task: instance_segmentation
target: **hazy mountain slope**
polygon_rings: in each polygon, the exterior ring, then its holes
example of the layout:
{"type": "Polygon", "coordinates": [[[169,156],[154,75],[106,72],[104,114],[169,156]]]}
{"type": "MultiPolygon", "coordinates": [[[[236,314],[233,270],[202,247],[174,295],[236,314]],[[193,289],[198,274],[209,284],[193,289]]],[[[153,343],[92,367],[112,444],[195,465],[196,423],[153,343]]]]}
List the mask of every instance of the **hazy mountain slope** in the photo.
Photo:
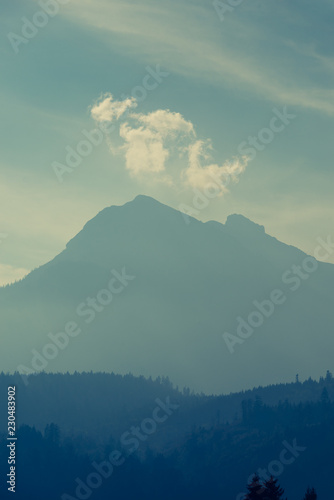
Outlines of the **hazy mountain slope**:
{"type": "Polygon", "coordinates": [[[67,321],[76,321],[83,332],[70,340],[67,347],[47,362],[46,370],[99,370],[149,375],[169,375],[174,382],[207,392],[225,392],[294,378],[295,374],[317,376],[332,365],[333,334],[331,330],[333,322],[334,265],[319,264],[318,269],[303,280],[296,291],[292,291],[291,273],[287,277],[291,283],[282,283],[282,277],[294,265],[300,265],[306,257],[304,253],[265,234],[264,229],[241,216],[230,216],[225,225],[214,222],[203,223],[193,219],[187,225],[182,214],[148,197],[141,196],[121,207],[108,207],[86,224],[82,231],[69,242],[65,250],[52,261],[33,272],[22,282],[1,290],[2,346],[16,345],[9,359],[5,348],[1,351],[0,360],[3,370],[14,370],[19,363],[31,367],[32,349],[42,350],[50,340],[47,334],[62,331],[67,321]],[[231,355],[222,337],[223,332],[236,333],[238,315],[245,318],[255,309],[253,301],[263,301],[279,287],[287,298],[242,345],[235,345],[235,352],[231,355]],[[85,323],[91,316],[78,316],[75,309],[88,297],[94,298],[100,290],[106,288],[114,270],[120,273],[124,267],[128,275],[136,277],[118,294],[114,294],[111,304],[96,313],[92,323],[85,323]]]}

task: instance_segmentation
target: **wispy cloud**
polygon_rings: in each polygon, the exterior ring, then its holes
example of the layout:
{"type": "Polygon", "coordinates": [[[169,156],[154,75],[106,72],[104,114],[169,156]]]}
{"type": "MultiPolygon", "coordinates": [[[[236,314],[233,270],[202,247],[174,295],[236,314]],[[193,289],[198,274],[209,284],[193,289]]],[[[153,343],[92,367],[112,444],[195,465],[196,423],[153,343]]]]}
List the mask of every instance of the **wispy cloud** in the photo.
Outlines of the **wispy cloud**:
{"type": "MultiPolygon", "coordinates": [[[[170,71],[206,80],[212,83],[233,85],[237,82],[240,90],[251,91],[263,98],[288,105],[299,106],[330,114],[334,114],[334,91],[319,83],[319,79],[315,78],[313,82],[305,83],[305,73],[308,69],[293,63],[298,56],[296,52],[291,51],[282,52],[281,63],[272,66],[272,51],[265,42],[265,33],[260,32],[265,29],[259,22],[257,9],[252,9],[246,20],[237,14],[248,8],[245,2],[223,27],[210,3],[205,7],[200,1],[189,7],[189,3],[162,0],[159,4],[146,0],[137,4],[129,0],[115,0],[111,2],[104,0],[71,0],[71,5],[64,12],[75,21],[92,26],[98,30],[98,36],[114,42],[112,48],[149,62],[158,60],[170,71]],[[249,41],[254,44],[250,52],[246,47],[242,33],[250,33],[249,41]],[[281,73],[284,65],[284,79],[281,73]],[[231,36],[234,42],[231,47],[231,36]]],[[[277,22],[272,28],[276,47],[274,51],[281,50],[287,37],[282,31],[282,23],[277,22]]],[[[328,77],[328,62],[324,58],[321,67],[324,82],[328,77]]],[[[303,16],[312,15],[306,8],[303,16]]],[[[316,55],[317,61],[321,63],[321,55],[316,55]]]]}

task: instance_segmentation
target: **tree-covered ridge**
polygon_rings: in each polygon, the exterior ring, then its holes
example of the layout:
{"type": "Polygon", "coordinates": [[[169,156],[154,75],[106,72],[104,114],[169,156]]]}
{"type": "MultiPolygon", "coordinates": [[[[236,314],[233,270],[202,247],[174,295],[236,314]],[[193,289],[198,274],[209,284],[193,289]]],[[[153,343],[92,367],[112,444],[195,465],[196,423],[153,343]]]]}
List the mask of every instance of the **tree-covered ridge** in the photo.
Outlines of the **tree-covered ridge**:
{"type": "MultiPolygon", "coordinates": [[[[131,422],[133,415],[144,418],[150,410],[155,398],[168,396],[181,405],[175,420],[175,424],[181,432],[186,432],[197,426],[206,426],[218,423],[231,422],[242,417],[243,412],[247,412],[247,401],[261,400],[264,405],[272,406],[287,400],[291,403],[314,402],[320,399],[324,387],[328,391],[329,397],[334,400],[334,382],[330,371],[318,381],[309,379],[304,382],[272,385],[229,395],[211,396],[191,393],[189,389],[178,390],[168,378],[147,379],[130,375],[119,375],[112,373],[91,373],[57,374],[40,373],[26,378],[16,374],[12,375],[0,374],[0,393],[3,401],[6,396],[8,385],[16,385],[20,410],[17,417],[20,424],[33,426],[42,431],[48,423],[53,422],[60,426],[64,433],[75,431],[85,433],[95,438],[101,435],[120,433],[125,425],[131,422]]],[[[6,428],[6,419],[5,408],[0,408],[0,432],[6,428]]]]}
{"type": "MultiPolygon", "coordinates": [[[[18,451],[17,457],[18,487],[16,498],[20,500],[58,499],[66,493],[64,500],[79,498],[75,493],[80,480],[81,492],[91,490],[91,498],[106,500],[111,498],[148,500],[165,499],[211,499],[242,500],[247,493],[247,486],[258,473],[261,488],[276,490],[271,476],[278,480],[277,491],[286,490],[281,500],[304,500],[306,489],[310,486],[305,500],[315,500],[313,486],[317,491],[319,500],[331,498],[332,451],[334,447],[334,424],[333,381],[329,372],[323,380],[257,389],[246,394],[215,397],[192,395],[186,390],[182,393],[173,387],[167,379],[154,381],[136,378],[129,375],[124,377],[104,374],[38,375],[26,386],[18,380],[18,451]],[[67,408],[66,421],[56,422],[52,417],[54,395],[59,392],[56,404],[69,397],[75,386],[78,394],[73,394],[72,405],[67,408]],[[36,418],[39,412],[47,424],[39,429],[23,423],[24,411],[21,402],[32,405],[30,418],[36,418]],[[300,393],[299,399],[290,401],[285,396],[273,406],[264,402],[273,392],[284,393],[300,393]],[[224,405],[235,404],[240,401],[238,410],[228,419],[218,412],[224,405]],[[100,474],[103,480],[100,486],[95,489],[86,485],[91,473],[100,474]],[[111,477],[103,478],[111,466],[104,465],[111,457],[117,458],[111,477]],[[94,424],[94,415],[97,425],[104,422],[99,432],[87,432],[87,426],[94,424]],[[85,386],[87,393],[80,407],[75,407],[85,386]],[[155,429],[151,430],[153,414],[156,419],[155,429]],[[305,394],[313,394],[309,401],[305,401],[305,394]]],[[[7,469],[6,434],[0,441],[0,471],[7,469]]],[[[1,375],[1,391],[9,380],[13,381],[13,377],[1,375]]]]}

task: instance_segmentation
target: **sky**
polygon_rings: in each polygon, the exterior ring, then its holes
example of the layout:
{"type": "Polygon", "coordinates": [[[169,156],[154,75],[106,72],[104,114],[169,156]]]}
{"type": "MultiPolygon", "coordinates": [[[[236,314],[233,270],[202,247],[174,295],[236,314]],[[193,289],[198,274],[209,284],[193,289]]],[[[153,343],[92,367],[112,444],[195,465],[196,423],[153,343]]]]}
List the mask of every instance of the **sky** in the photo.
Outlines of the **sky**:
{"type": "Polygon", "coordinates": [[[334,15],[334,0],[249,0],[239,1],[139,0],[18,0],[1,4],[0,78],[1,134],[0,181],[0,285],[12,282],[56,256],[86,222],[107,206],[123,204],[140,194],[149,195],[170,206],[188,211],[202,221],[215,220],[224,223],[229,214],[239,213],[264,226],[267,233],[312,255],[319,237],[333,239],[333,188],[334,49],[332,30],[334,15]]]}

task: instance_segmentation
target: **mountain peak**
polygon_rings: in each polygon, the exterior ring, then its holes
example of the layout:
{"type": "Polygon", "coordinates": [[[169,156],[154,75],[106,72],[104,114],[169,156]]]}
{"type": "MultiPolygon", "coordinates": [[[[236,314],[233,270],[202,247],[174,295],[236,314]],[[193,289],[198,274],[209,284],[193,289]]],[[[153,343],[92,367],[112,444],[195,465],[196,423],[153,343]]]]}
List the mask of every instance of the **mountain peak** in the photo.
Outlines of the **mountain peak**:
{"type": "Polygon", "coordinates": [[[141,209],[145,210],[146,209],[151,210],[149,211],[155,210],[155,211],[164,209],[170,211],[176,211],[173,208],[165,204],[150,196],[140,194],[130,201],[117,208],[124,208],[128,209],[130,208],[141,209]]]}
{"type": "Polygon", "coordinates": [[[239,231],[239,230],[244,231],[257,231],[265,234],[265,230],[264,226],[255,223],[241,214],[233,214],[229,216],[228,215],[225,225],[226,228],[239,231]]]}
{"type": "Polygon", "coordinates": [[[149,195],[145,195],[139,194],[141,195],[137,195],[132,201],[132,203],[159,203],[157,200],[152,197],[148,196],[149,195]]]}
{"type": "Polygon", "coordinates": [[[324,293],[333,291],[334,265],[319,265],[319,270],[312,279],[306,280],[296,298],[267,320],[268,301],[272,306],[288,300],[290,287],[285,286],[295,282],[293,265],[304,262],[306,255],[266,234],[264,228],[237,214],[229,216],[225,225],[214,221],[203,223],[194,219],[190,225],[180,212],[147,196],[139,196],[124,205],[108,207],[98,214],[68,243],[67,248],[50,262],[31,273],[21,282],[2,290],[0,295],[1,335],[6,345],[16,342],[15,357],[7,357],[5,348],[0,353],[1,370],[6,371],[15,370],[35,345],[39,346],[38,355],[45,351],[45,331],[57,332],[72,319],[87,333],[80,338],[80,348],[69,349],[47,366],[48,371],[111,371],[156,377],[160,374],[172,376],[178,385],[189,386],[190,379],[195,391],[218,392],[245,388],[245,372],[249,386],[259,386],[270,371],[274,381],[282,371],[282,363],[287,378],[294,377],[297,365],[300,371],[308,369],[312,353],[320,351],[319,362],[315,367],[321,371],[324,363],[330,365],[334,342],[328,332],[328,326],[334,320],[331,300],[324,300],[324,293]],[[244,323],[255,332],[245,348],[232,340],[244,323]],[[221,332],[226,333],[230,343],[224,345],[221,332]],[[235,348],[239,354],[230,356],[235,348]]]}

